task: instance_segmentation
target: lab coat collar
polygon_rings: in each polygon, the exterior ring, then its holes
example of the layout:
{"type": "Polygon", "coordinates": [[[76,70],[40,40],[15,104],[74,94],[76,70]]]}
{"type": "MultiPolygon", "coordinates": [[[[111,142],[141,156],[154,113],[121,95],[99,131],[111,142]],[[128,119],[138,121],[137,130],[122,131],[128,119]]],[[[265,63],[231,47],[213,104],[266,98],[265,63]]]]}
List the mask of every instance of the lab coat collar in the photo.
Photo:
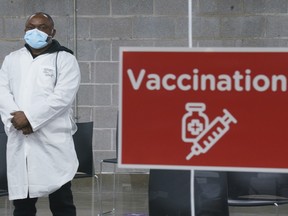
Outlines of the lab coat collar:
{"type": "MultiPolygon", "coordinates": [[[[70,53],[73,54],[73,51],[65,47],[60,45],[60,44],[57,40],[53,39],[51,44],[49,48],[40,54],[40,55],[48,53],[53,53],[61,51],[65,51],[70,53]]],[[[26,43],[25,46],[31,54],[33,57],[34,58],[38,56],[34,56],[32,53],[31,47],[26,43]]]]}

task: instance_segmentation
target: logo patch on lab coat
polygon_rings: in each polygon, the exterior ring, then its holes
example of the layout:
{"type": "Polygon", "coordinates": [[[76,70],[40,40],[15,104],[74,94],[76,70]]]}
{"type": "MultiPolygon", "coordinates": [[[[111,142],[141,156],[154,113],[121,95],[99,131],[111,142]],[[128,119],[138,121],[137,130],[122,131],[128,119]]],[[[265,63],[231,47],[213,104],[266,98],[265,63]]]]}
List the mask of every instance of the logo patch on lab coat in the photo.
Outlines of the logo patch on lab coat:
{"type": "Polygon", "coordinates": [[[44,87],[49,88],[49,89],[54,87],[55,83],[55,68],[44,66],[43,66],[39,72],[40,72],[38,77],[37,82],[40,86],[44,87]]]}
{"type": "Polygon", "coordinates": [[[51,77],[51,79],[54,75],[54,70],[50,68],[43,68],[43,72],[44,76],[51,77]]]}

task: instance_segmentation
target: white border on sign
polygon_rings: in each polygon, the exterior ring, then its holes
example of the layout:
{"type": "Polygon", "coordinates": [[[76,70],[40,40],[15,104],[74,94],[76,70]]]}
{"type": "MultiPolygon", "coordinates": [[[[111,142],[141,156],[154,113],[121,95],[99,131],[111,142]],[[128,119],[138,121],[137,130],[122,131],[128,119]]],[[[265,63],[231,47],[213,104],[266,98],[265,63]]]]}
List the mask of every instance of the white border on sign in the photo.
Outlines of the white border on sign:
{"type": "Polygon", "coordinates": [[[123,53],[131,51],[132,52],[288,52],[288,48],[277,48],[271,47],[259,48],[241,47],[233,48],[229,47],[225,48],[215,47],[200,48],[200,47],[195,48],[169,47],[120,47],[119,50],[119,104],[118,121],[119,119],[118,126],[118,168],[141,169],[158,169],[181,170],[188,170],[192,171],[196,170],[207,171],[221,171],[254,172],[261,172],[284,173],[288,173],[288,168],[268,168],[254,167],[256,168],[248,167],[239,167],[205,166],[191,166],[185,165],[181,166],[175,165],[137,164],[122,164],[122,88],[123,84],[122,75],[122,71],[123,53]]]}

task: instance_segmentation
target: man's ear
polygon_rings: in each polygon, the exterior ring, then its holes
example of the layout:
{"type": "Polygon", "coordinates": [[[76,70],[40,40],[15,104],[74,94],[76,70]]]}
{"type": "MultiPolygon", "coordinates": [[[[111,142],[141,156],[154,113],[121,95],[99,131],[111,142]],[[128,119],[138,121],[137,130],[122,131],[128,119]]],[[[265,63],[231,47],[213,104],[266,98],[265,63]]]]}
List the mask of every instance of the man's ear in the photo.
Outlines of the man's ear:
{"type": "Polygon", "coordinates": [[[52,29],[51,36],[53,39],[56,33],[56,29],[52,29]]]}

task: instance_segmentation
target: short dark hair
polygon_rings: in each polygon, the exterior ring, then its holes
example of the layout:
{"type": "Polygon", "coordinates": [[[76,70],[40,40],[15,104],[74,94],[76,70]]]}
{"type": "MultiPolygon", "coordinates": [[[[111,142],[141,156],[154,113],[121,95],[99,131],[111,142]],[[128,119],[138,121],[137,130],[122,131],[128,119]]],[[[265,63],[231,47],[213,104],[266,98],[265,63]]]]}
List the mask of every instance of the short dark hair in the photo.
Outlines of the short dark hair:
{"type": "Polygon", "coordinates": [[[42,15],[48,18],[49,22],[51,22],[51,25],[53,29],[54,27],[54,22],[51,16],[48,14],[44,12],[37,12],[33,14],[28,17],[27,21],[32,17],[36,15],[42,15]]]}

